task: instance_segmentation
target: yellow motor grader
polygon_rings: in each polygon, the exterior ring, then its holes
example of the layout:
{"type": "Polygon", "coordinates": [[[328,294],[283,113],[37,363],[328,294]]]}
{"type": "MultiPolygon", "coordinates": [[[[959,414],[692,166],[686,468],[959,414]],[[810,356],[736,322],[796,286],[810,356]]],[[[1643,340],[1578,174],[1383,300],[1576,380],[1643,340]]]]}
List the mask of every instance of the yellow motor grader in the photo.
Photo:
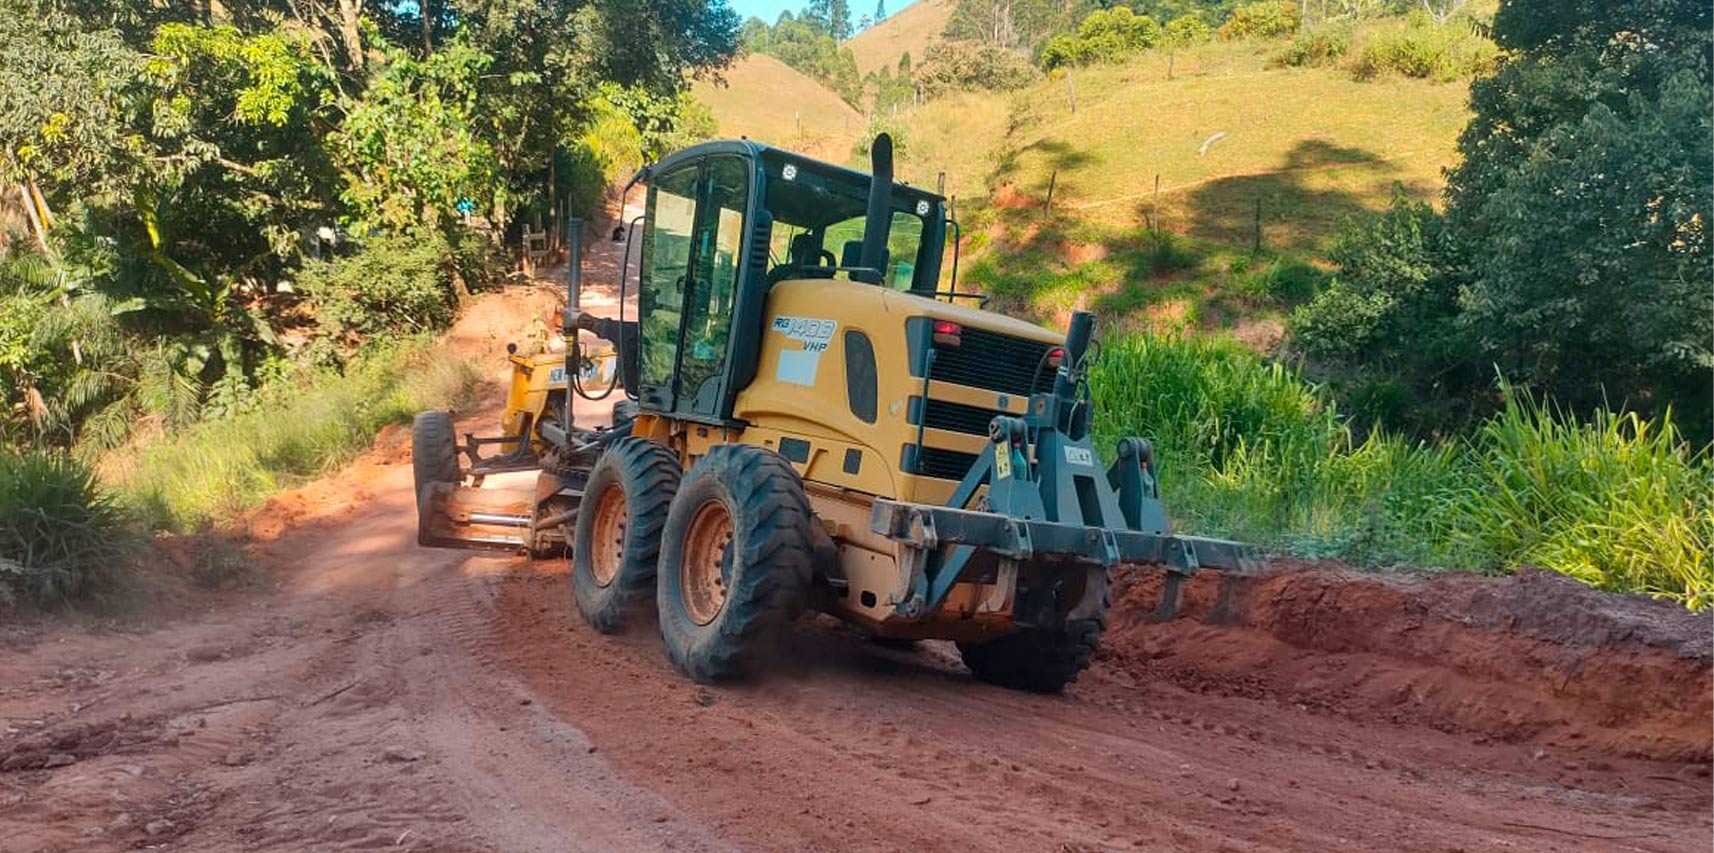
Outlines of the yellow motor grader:
{"type": "Polygon", "coordinates": [[[982,297],[939,288],[949,222],[943,197],[892,180],[891,140],[874,140],[872,176],[745,140],[701,143],[645,168],[631,183],[647,185],[645,216],[613,239],[641,242],[637,269],[621,268],[621,307],[634,294],[637,317],[595,317],[581,310],[578,264],[571,264],[564,354],[514,359],[514,388],[500,437],[467,440],[460,455],[447,412],[420,414],[414,432],[422,545],[569,553],[575,605],[592,627],[618,632],[652,604],[671,662],[702,682],[743,673],[769,652],[782,626],[808,608],[832,614],[877,639],[953,639],[976,678],[1023,689],[1056,692],[1088,665],[1105,627],[1110,569],[1121,563],[1163,564],[1172,596],[1180,578],[1205,567],[1238,568],[1245,558],[1243,545],[1173,534],[1159,499],[1151,446],[1142,438],[1120,439],[1105,463],[1091,441],[1092,410],[1085,379],[1094,328],[1092,315],[1079,311],[1063,334],[962,303],[982,297]],[[534,493],[503,501],[464,482],[523,467],[540,467],[534,493]],[[597,398],[623,391],[610,424],[579,425],[573,419],[573,397],[597,398]],[[580,331],[609,342],[605,362],[584,352],[580,331]],[[485,461],[477,451],[486,443],[501,450],[485,461]]]}

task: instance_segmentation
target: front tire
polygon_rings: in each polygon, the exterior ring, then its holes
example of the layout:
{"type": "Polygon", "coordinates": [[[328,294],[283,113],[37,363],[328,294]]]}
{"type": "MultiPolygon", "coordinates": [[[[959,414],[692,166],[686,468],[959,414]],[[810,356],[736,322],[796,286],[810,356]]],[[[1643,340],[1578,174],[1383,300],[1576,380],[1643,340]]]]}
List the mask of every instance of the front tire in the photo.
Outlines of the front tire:
{"type": "Polygon", "coordinates": [[[728,445],[713,448],[688,473],[668,515],[660,558],[657,599],[662,637],[670,661],[694,680],[706,683],[748,673],[775,644],[782,627],[802,611],[813,566],[812,515],[800,479],[783,456],[752,445],[728,445]]]}
{"type": "Polygon", "coordinates": [[[426,486],[436,483],[451,483],[456,485],[462,481],[462,472],[459,465],[454,423],[450,412],[441,410],[421,412],[414,416],[412,427],[412,462],[414,489],[417,498],[419,515],[422,511],[426,486]]]}
{"type": "Polygon", "coordinates": [[[1105,627],[1102,619],[1075,619],[1055,628],[1026,628],[984,643],[958,645],[963,661],[977,679],[1009,688],[1045,693],[1058,693],[1089,666],[1105,627]]]}
{"type": "Polygon", "coordinates": [[[631,437],[613,442],[591,469],[576,523],[572,559],[572,582],[577,608],[588,624],[604,634],[620,631],[641,602],[646,601],[654,585],[662,530],[682,473],[677,457],[667,448],[646,439],[631,437]]]}

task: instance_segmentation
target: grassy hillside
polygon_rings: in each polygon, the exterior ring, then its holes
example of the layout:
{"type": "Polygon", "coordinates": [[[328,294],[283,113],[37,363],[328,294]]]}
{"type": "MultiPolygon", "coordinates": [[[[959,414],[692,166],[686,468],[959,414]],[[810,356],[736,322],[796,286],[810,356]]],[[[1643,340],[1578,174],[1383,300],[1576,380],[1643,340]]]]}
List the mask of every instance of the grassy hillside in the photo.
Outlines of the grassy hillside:
{"type": "Polygon", "coordinates": [[[1180,51],[1173,58],[1154,52],[1126,65],[1088,67],[1049,78],[1019,94],[969,93],[931,101],[900,116],[907,152],[900,171],[907,180],[932,186],[943,171],[965,229],[963,281],[996,297],[999,309],[1059,323],[1069,308],[1094,309],[1119,328],[1236,330],[1250,345],[1266,349],[1279,339],[1284,314],[1313,293],[1325,276],[1325,254],[1341,223],[1354,213],[1385,208],[1397,186],[1414,199],[1436,198],[1466,117],[1466,86],[1392,78],[1360,83],[1342,69],[1268,69],[1267,56],[1277,44],[1217,43],[1180,51]],[[1050,182],[1053,186],[1052,216],[1043,213],[1050,182]]]}
{"type": "Polygon", "coordinates": [[[939,38],[953,12],[954,0],[917,0],[915,2],[845,43],[853,51],[860,74],[865,74],[883,67],[895,67],[901,55],[909,52],[914,62],[920,62],[928,45],[939,38]]]}
{"type": "MultiPolygon", "coordinates": [[[[997,309],[1050,321],[1072,307],[1093,308],[1118,325],[1154,329],[1236,329],[1255,347],[1277,342],[1284,313],[1313,293],[1325,275],[1327,250],[1342,222],[1355,213],[1385,208],[1396,187],[1415,199],[1436,199],[1467,115],[1467,85],[1388,77],[1362,83],[1340,68],[1269,68],[1268,58],[1280,43],[1210,43],[1169,55],[1155,51],[1125,65],[1089,67],[1054,75],[1019,93],[956,93],[909,109],[892,122],[902,139],[901,176],[922,186],[935,186],[942,171],[967,235],[961,266],[970,285],[997,296],[997,309]],[[1052,216],[1042,213],[1050,181],[1055,189],[1052,216]]],[[[734,70],[730,89],[703,92],[728,134],[745,133],[844,163],[858,160],[851,144],[864,127],[860,118],[814,82],[764,57],[753,57],[734,70]],[[795,138],[797,109],[804,118],[803,139],[795,138]]]]}
{"type": "Polygon", "coordinates": [[[742,136],[836,160],[844,160],[864,124],[863,117],[822,85],[770,56],[753,54],[738,61],[725,73],[726,84],[718,86],[705,81],[695,85],[693,94],[709,106],[718,121],[720,136],[731,138],[742,136]]]}
{"type": "Polygon", "coordinates": [[[1218,43],[1177,54],[1169,81],[1165,54],[1153,54],[1128,66],[1080,68],[1072,78],[1051,79],[1019,95],[967,95],[918,107],[907,118],[910,175],[928,181],[942,170],[961,198],[980,198],[1008,183],[1007,196],[1043,197],[1055,171],[1055,208],[1079,217],[1116,225],[1138,224],[1153,214],[1155,176],[1159,174],[1161,219],[1166,230],[1222,241],[1251,242],[1257,201],[1262,203],[1265,245],[1315,252],[1345,215],[1384,206],[1396,181],[1415,197],[1430,198],[1442,184],[1441,169],[1453,160],[1456,136],[1468,118],[1465,85],[1395,79],[1363,83],[1336,69],[1266,69],[1266,46],[1218,43]],[[1077,112],[1069,106],[1075,89],[1077,112]]]}

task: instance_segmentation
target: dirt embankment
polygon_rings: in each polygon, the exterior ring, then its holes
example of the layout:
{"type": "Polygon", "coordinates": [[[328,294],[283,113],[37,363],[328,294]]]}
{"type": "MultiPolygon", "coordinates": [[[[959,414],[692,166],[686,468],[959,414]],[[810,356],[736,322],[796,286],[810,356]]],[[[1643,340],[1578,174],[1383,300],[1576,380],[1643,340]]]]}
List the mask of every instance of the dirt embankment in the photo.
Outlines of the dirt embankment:
{"type": "Polygon", "coordinates": [[[1167,679],[1190,689],[1278,700],[1350,718],[1422,725],[1507,742],[1541,742],[1644,758],[1705,762],[1710,759],[1714,710],[1714,621],[1665,601],[1598,592],[1557,574],[1531,570],[1500,579],[1461,574],[1388,576],[1324,566],[1280,564],[1267,574],[1243,577],[1204,572],[1185,583],[1177,618],[1158,619],[1163,575],[1150,569],[1124,572],[1115,590],[1115,610],[1102,657],[1138,677],[1167,679]]]}

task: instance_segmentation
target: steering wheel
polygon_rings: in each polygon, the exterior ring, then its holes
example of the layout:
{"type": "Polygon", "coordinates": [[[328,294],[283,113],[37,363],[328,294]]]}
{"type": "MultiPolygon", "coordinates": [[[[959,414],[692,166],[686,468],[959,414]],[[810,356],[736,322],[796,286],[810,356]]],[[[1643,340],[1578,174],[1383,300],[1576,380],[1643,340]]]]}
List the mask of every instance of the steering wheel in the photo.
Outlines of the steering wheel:
{"type": "Polygon", "coordinates": [[[837,268],[838,265],[835,256],[828,250],[822,249],[817,251],[817,260],[825,260],[826,264],[822,265],[829,268],[837,268]]]}

